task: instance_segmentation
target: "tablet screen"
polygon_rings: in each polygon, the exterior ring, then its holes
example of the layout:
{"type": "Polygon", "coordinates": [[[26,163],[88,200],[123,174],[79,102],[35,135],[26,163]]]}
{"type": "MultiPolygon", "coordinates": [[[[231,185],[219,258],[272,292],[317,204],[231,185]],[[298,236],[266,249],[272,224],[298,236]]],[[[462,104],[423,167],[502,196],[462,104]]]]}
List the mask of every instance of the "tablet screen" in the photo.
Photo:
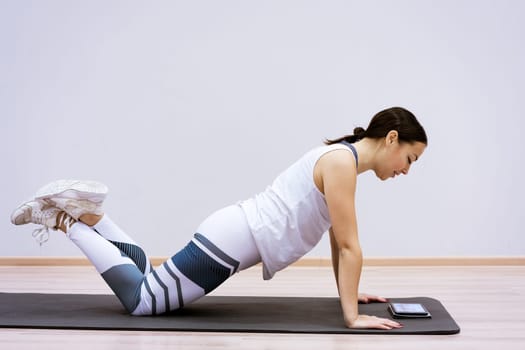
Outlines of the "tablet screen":
{"type": "Polygon", "coordinates": [[[401,314],[426,314],[428,313],[424,307],[420,304],[414,303],[391,303],[392,307],[394,311],[395,312],[401,314]]]}

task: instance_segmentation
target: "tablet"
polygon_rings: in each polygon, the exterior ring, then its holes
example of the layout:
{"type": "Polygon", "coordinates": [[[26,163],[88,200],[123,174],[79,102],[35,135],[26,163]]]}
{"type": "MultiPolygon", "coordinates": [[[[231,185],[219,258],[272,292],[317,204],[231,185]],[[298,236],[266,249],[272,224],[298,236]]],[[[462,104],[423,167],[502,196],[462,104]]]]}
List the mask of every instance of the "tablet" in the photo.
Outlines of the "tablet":
{"type": "Polygon", "coordinates": [[[398,318],[430,318],[431,314],[428,311],[422,304],[416,303],[389,303],[388,308],[393,317],[398,318]]]}

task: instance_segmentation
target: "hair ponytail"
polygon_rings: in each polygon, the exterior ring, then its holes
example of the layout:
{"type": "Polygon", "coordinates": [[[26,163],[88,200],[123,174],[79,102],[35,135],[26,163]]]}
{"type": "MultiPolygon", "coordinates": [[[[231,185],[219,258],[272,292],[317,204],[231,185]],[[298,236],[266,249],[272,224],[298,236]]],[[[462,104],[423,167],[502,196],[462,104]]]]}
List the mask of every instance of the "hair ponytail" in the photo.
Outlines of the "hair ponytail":
{"type": "Polygon", "coordinates": [[[339,143],[345,141],[349,143],[354,143],[360,140],[365,137],[366,133],[365,129],[361,127],[355,127],[352,135],[346,135],[337,139],[326,139],[324,143],[328,145],[339,143]]]}
{"type": "Polygon", "coordinates": [[[353,135],[348,135],[335,139],[326,139],[324,143],[328,145],[339,143],[343,141],[353,143],[365,138],[384,138],[390,131],[394,130],[398,132],[398,137],[400,142],[406,142],[410,143],[417,142],[421,142],[427,145],[428,141],[425,131],[414,115],[409,111],[400,107],[394,107],[378,112],[372,119],[366,130],[360,127],[355,127],[353,135]]]}

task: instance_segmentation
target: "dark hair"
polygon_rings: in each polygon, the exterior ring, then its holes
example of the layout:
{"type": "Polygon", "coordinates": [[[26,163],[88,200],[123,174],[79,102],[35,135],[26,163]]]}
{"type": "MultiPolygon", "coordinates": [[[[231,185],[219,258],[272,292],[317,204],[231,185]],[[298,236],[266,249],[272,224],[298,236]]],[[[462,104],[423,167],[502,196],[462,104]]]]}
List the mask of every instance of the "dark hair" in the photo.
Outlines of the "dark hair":
{"type": "Polygon", "coordinates": [[[426,134],[423,128],[414,115],[409,111],[401,107],[392,107],[379,112],[372,118],[368,127],[366,130],[361,127],[356,127],[353,132],[353,135],[347,135],[334,140],[326,139],[325,144],[329,145],[345,141],[351,143],[356,142],[364,138],[384,138],[392,130],[398,131],[398,138],[400,142],[406,142],[410,143],[417,142],[421,142],[427,145],[428,143],[426,134]]]}

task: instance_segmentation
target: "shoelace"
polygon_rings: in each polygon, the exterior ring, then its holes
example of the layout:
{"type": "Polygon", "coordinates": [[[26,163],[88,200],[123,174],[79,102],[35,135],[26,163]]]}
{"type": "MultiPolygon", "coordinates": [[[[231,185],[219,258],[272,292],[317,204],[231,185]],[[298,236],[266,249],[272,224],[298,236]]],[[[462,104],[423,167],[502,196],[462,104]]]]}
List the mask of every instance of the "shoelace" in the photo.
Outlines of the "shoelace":
{"type": "Polygon", "coordinates": [[[37,242],[41,247],[41,245],[49,240],[49,231],[48,227],[44,226],[39,227],[41,228],[35,229],[32,233],[32,235],[37,242]]]}
{"type": "Polygon", "coordinates": [[[32,235],[37,242],[40,246],[49,240],[49,227],[45,225],[46,221],[52,216],[49,211],[45,210],[40,210],[32,213],[32,218],[34,223],[39,223],[43,225],[32,232],[32,235]]]}
{"type": "MultiPolygon", "coordinates": [[[[40,246],[44,243],[48,241],[50,236],[49,231],[49,227],[43,225],[39,228],[35,229],[32,233],[32,235],[37,242],[40,246]]],[[[57,227],[64,225],[68,230],[76,221],[76,220],[66,213],[63,213],[60,218],[58,224],[57,222],[57,227]]]]}

